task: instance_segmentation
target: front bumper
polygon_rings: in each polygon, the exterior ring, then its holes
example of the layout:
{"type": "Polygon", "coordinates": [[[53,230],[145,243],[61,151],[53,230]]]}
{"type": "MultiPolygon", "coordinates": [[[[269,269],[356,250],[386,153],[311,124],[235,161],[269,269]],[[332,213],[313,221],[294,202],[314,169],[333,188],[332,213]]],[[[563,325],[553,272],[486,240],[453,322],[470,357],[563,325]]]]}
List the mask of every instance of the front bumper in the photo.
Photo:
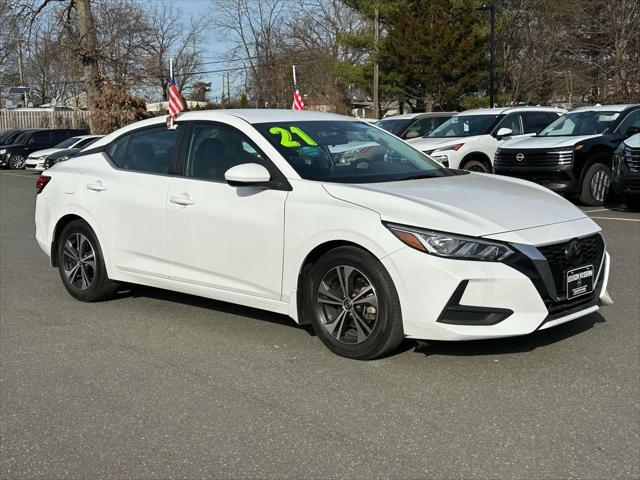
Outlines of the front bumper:
{"type": "Polygon", "coordinates": [[[34,159],[32,158],[28,158],[25,163],[25,169],[28,170],[43,172],[44,170],[45,159],[41,158],[34,159]]]}
{"type": "Polygon", "coordinates": [[[574,174],[572,165],[546,168],[525,167],[521,168],[509,167],[502,167],[497,163],[494,168],[496,174],[518,178],[536,183],[558,193],[572,194],[579,192],[579,180],[574,174]]]}
{"type": "MultiPolygon", "coordinates": [[[[600,264],[597,268],[593,292],[570,301],[562,300],[561,294],[551,298],[555,291],[548,292],[538,268],[546,261],[542,255],[534,263],[535,258],[513,266],[502,263],[453,260],[436,257],[406,247],[384,258],[383,263],[392,276],[400,297],[405,335],[410,338],[430,340],[472,340],[525,335],[540,329],[548,328],[597,311],[600,305],[611,303],[607,291],[609,256],[603,249],[600,264]]],[[[526,247],[524,256],[536,257],[537,247],[526,247]]]]}
{"type": "Polygon", "coordinates": [[[616,154],[614,156],[612,172],[612,181],[613,191],[618,194],[635,195],[640,195],[640,168],[636,168],[636,161],[638,166],[640,164],[640,160],[635,160],[633,163],[616,154]],[[633,168],[629,167],[631,163],[635,167],[633,168]]]}

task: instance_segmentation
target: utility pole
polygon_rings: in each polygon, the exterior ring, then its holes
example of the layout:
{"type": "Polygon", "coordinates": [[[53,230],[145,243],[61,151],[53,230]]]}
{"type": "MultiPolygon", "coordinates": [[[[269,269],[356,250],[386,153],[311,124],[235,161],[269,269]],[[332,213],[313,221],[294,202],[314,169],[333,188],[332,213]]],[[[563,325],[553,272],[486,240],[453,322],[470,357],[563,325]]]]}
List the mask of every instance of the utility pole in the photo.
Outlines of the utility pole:
{"type": "MultiPolygon", "coordinates": [[[[16,41],[18,60],[18,70],[19,76],[20,86],[25,87],[24,73],[23,68],[23,61],[21,39],[18,25],[17,16],[15,22],[15,27],[16,41]]],[[[23,108],[28,106],[27,102],[28,102],[27,94],[26,91],[23,95],[23,108]]]]}
{"type": "Polygon", "coordinates": [[[480,6],[477,10],[482,11],[490,11],[490,35],[489,44],[490,56],[489,87],[490,107],[493,108],[495,104],[495,68],[496,46],[495,38],[496,22],[496,12],[495,3],[490,3],[492,4],[480,6]]]}
{"type": "Polygon", "coordinates": [[[222,75],[221,92],[221,97],[220,104],[223,105],[224,105],[225,99],[225,81],[224,74],[222,75]]]}
{"type": "Polygon", "coordinates": [[[231,103],[231,98],[230,81],[230,72],[227,72],[227,94],[229,99],[229,103],[231,103]]]}
{"type": "Polygon", "coordinates": [[[373,92],[374,114],[375,118],[378,119],[380,111],[379,104],[379,65],[378,61],[379,45],[379,8],[375,6],[374,21],[374,64],[373,87],[373,92]]]}

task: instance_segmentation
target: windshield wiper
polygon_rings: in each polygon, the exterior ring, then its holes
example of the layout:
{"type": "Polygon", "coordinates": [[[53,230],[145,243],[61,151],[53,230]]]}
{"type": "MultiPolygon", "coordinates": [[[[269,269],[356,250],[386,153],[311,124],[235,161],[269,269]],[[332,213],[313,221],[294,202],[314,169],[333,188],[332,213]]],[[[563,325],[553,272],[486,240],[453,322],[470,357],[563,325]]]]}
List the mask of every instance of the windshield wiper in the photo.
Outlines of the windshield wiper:
{"type": "Polygon", "coordinates": [[[405,177],[399,180],[400,181],[429,178],[435,178],[440,177],[440,175],[428,174],[424,173],[426,174],[418,174],[405,177]]]}

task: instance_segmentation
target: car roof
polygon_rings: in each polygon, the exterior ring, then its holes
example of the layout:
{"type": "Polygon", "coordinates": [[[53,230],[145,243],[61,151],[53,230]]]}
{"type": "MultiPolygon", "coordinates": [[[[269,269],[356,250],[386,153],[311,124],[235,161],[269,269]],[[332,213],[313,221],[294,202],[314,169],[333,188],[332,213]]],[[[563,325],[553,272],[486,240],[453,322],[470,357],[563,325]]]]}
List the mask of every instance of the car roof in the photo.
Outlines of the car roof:
{"type": "Polygon", "coordinates": [[[518,106],[514,107],[505,107],[487,108],[471,109],[456,114],[456,116],[469,115],[496,115],[505,114],[522,111],[537,111],[550,112],[565,113],[566,109],[556,107],[536,106],[518,106]]]}
{"type": "Polygon", "coordinates": [[[182,116],[184,120],[188,120],[187,113],[197,114],[199,119],[206,119],[209,115],[213,116],[217,116],[222,113],[240,118],[252,124],[277,122],[334,120],[335,121],[361,121],[352,117],[330,113],[312,111],[310,110],[296,111],[289,109],[227,109],[223,110],[209,110],[194,112],[188,112],[182,116]]]}
{"type": "Polygon", "coordinates": [[[599,105],[578,107],[578,108],[571,110],[571,112],[588,111],[612,111],[621,112],[634,107],[640,107],[640,104],[616,104],[612,105],[599,105]]]}
{"type": "Polygon", "coordinates": [[[411,119],[421,117],[430,117],[449,116],[453,116],[458,112],[414,112],[416,113],[401,114],[388,116],[381,119],[382,120],[390,120],[411,119]]]}

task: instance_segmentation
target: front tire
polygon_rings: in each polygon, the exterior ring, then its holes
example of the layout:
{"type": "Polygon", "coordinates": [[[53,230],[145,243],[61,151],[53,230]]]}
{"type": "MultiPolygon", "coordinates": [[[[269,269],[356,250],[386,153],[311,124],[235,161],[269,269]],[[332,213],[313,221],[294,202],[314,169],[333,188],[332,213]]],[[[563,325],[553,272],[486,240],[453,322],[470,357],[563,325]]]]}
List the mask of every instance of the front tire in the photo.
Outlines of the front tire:
{"type": "Polygon", "coordinates": [[[339,247],[325,254],[311,267],[304,291],[304,310],[309,315],[314,330],[323,343],[336,354],[353,359],[366,360],[377,358],[395,349],[403,339],[402,319],[399,299],[394,285],[384,266],[370,253],[355,247],[339,247]]]}
{"type": "Polygon", "coordinates": [[[21,155],[12,155],[9,160],[9,165],[11,169],[15,170],[24,169],[26,161],[25,157],[21,155]]]}
{"type": "Polygon", "coordinates": [[[492,170],[483,160],[472,159],[465,162],[462,169],[474,172],[481,173],[491,173],[492,170]]]}
{"type": "Polygon", "coordinates": [[[611,175],[611,170],[605,163],[596,162],[589,167],[583,178],[579,198],[582,204],[589,206],[602,206],[607,198],[611,185],[612,176],[611,175]]]}
{"type": "Polygon", "coordinates": [[[108,278],[101,249],[95,234],[88,224],[82,220],[75,220],[64,227],[58,240],[58,267],[60,276],[65,287],[70,294],[79,301],[92,302],[108,298],[115,290],[116,284],[108,278]]]}

